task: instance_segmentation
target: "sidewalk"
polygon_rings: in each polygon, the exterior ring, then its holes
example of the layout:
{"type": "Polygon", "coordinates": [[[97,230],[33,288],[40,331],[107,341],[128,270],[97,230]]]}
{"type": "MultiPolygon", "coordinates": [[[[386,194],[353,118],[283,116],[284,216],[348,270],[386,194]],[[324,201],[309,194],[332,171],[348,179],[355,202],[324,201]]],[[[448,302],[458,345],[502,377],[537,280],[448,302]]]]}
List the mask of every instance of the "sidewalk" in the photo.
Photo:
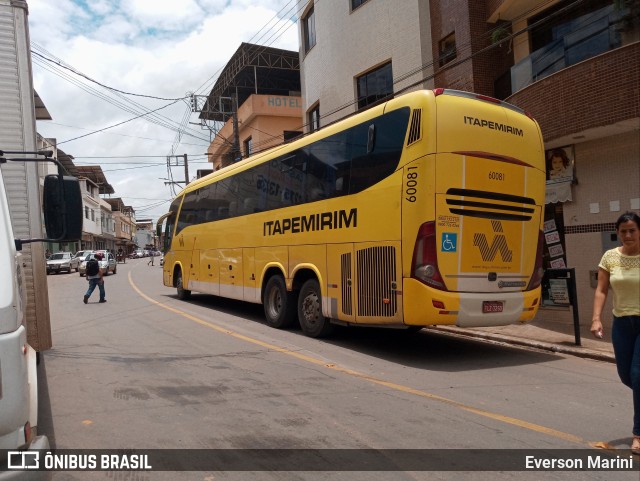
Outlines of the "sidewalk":
{"type": "Polygon", "coordinates": [[[440,326],[426,328],[437,331],[450,333],[458,335],[484,339],[529,347],[609,362],[615,362],[614,354],[610,336],[611,332],[606,332],[603,340],[596,339],[589,330],[589,326],[581,326],[580,339],[582,345],[576,345],[573,322],[562,322],[536,319],[528,323],[497,327],[469,328],[460,328],[453,326],[440,326]]]}

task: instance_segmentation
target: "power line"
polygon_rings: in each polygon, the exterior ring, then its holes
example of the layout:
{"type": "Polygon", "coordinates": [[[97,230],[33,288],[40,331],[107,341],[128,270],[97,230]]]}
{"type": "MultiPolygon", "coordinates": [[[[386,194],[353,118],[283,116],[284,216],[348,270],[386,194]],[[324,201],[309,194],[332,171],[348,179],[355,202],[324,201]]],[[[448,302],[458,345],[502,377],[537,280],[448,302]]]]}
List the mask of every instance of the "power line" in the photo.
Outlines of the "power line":
{"type": "MultiPolygon", "coordinates": [[[[33,44],[32,52],[34,56],[34,63],[85,91],[111,104],[128,112],[137,114],[136,116],[128,120],[69,139],[57,143],[59,145],[86,137],[96,133],[100,133],[138,118],[142,118],[146,120],[176,131],[172,154],[181,142],[183,135],[188,135],[212,144],[211,139],[206,140],[187,131],[189,112],[185,113],[183,120],[176,129],[154,113],[188,97],[182,97],[175,99],[169,99],[150,95],[136,94],[111,87],[92,78],[65,63],[37,44],[33,44]],[[126,98],[127,105],[105,95],[68,74],[68,72],[87,81],[95,84],[119,96],[124,95],[135,96],[160,100],[172,100],[172,103],[151,111],[144,107],[126,98]]],[[[301,0],[289,0],[249,41],[251,41],[258,36],[258,41],[268,35],[270,36],[265,40],[269,43],[262,48],[265,49],[283,35],[285,31],[295,24],[288,15],[296,9],[301,0]],[[274,31],[277,25],[281,23],[280,27],[274,31]],[[286,18],[281,18],[281,13],[286,18]],[[293,7],[289,7],[293,3],[293,7]]],[[[167,165],[170,177],[172,177],[170,166],[167,165]]],[[[152,164],[146,165],[142,168],[154,165],[152,164]]],[[[208,162],[193,162],[197,163],[210,163],[208,162]]],[[[174,125],[173,121],[166,119],[174,125]]]]}
{"type": "MultiPolygon", "coordinates": [[[[91,86],[70,75],[66,72],[58,69],[57,64],[49,64],[44,62],[38,58],[34,58],[34,63],[74,85],[90,94],[95,96],[114,106],[130,113],[138,114],[142,112],[151,112],[147,107],[137,103],[117,92],[110,92],[110,94],[120,97],[121,100],[108,96],[91,86]]],[[[146,120],[172,130],[176,130],[175,125],[180,125],[171,119],[155,113],[144,120],[146,120]]],[[[41,50],[45,52],[50,56],[55,56],[43,48],[33,42],[32,47],[37,50],[41,50]]],[[[191,129],[192,132],[196,132],[198,136],[193,133],[188,133],[189,136],[197,138],[204,141],[209,141],[199,136],[199,133],[191,129]]],[[[61,63],[64,61],[57,59],[61,63]]],[[[185,100],[181,98],[177,100],[185,100]]]]}
{"type": "MultiPolygon", "coordinates": [[[[506,37],[499,42],[483,48],[456,61],[447,64],[435,73],[422,78],[415,82],[389,95],[386,99],[386,101],[405,91],[433,78],[444,71],[457,66],[479,55],[499,46],[501,42],[510,40],[536,27],[545,21],[578,5],[586,0],[576,0],[574,2],[528,26],[506,37]]],[[[420,72],[435,65],[435,59],[397,77],[393,81],[394,86],[395,85],[420,72]]],[[[354,99],[325,113],[320,116],[321,119],[334,115],[342,110],[357,105],[358,99],[354,99]]],[[[511,22],[512,23],[522,18],[526,18],[532,11],[541,9],[554,3],[554,0],[548,0],[545,4],[538,6],[527,11],[514,18],[511,22]]],[[[460,50],[465,51],[472,46],[471,41],[460,45],[460,50]]],[[[489,37],[493,31],[501,27],[501,24],[482,34],[489,37]]],[[[333,123],[343,119],[358,112],[353,112],[335,120],[333,123]]],[[[303,129],[309,125],[306,121],[298,128],[303,129]]],[[[261,146],[270,141],[267,140],[260,143],[261,146]]]]}
{"type": "Polygon", "coordinates": [[[129,119],[95,131],[88,133],[84,135],[80,136],[57,143],[59,145],[92,135],[118,126],[148,115],[159,110],[161,110],[174,104],[181,99],[177,100],[157,109],[150,112],[141,114],[129,119]]]}
{"type": "MultiPolygon", "coordinates": [[[[111,135],[115,135],[132,138],[151,141],[160,142],[173,142],[173,141],[161,139],[145,137],[138,136],[112,132],[106,134],[111,135]]],[[[71,128],[80,130],[93,131],[90,129],[71,125],[63,124],[51,121],[46,121],[46,125],[54,125],[71,128]]],[[[202,144],[199,144],[182,142],[182,145],[198,146],[202,146],[202,144]]]]}
{"type": "MultiPolygon", "coordinates": [[[[259,33],[268,26],[270,22],[276,18],[280,19],[276,23],[276,24],[282,21],[280,15],[288,6],[294,0],[290,0],[262,27],[246,42],[249,43],[253,42],[256,43],[262,39],[266,33],[262,35],[256,39],[259,33]]],[[[195,90],[195,92],[206,92],[210,90],[214,86],[206,87],[210,81],[216,79],[224,68],[223,64],[217,71],[195,90]]],[[[288,15],[298,4],[305,0],[295,0],[294,6],[288,9],[283,15],[284,16],[288,15]]],[[[290,24],[296,24],[294,22],[290,24]]],[[[287,22],[290,20],[286,20],[287,22]]]]}
{"type": "Polygon", "coordinates": [[[123,94],[128,95],[147,98],[168,101],[175,101],[184,99],[186,97],[174,98],[164,98],[155,96],[140,94],[132,93],[117,89],[106,85],[70,67],[65,65],[61,62],[55,60],[45,56],[37,52],[32,49],[31,51],[33,55],[35,55],[66,70],[70,71],[76,75],[80,76],[106,89],[123,94]]]}

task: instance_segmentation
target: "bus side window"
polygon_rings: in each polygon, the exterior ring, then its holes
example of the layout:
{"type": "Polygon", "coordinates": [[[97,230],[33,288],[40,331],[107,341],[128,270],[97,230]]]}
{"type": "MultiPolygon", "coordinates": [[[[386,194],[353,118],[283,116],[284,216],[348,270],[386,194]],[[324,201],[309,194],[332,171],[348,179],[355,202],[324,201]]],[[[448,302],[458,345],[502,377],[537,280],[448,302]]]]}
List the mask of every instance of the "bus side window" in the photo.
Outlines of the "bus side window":
{"type": "Polygon", "coordinates": [[[229,211],[228,207],[219,207],[218,210],[218,219],[225,219],[229,217],[229,211]]]}
{"type": "Polygon", "coordinates": [[[242,213],[245,214],[250,214],[256,212],[257,204],[257,202],[255,198],[245,198],[243,202],[243,208],[242,213]]]}

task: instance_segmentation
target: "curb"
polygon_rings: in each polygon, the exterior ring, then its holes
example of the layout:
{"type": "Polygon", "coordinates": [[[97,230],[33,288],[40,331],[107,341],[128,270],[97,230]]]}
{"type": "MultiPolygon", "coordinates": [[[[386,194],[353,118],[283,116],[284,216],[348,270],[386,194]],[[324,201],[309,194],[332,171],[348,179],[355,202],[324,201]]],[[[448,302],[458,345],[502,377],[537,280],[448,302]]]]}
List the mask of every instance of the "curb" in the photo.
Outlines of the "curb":
{"type": "Polygon", "coordinates": [[[429,326],[426,329],[451,335],[478,339],[482,340],[509,344],[527,347],[585,358],[607,362],[615,363],[615,356],[611,353],[604,352],[591,349],[580,346],[571,346],[509,336],[499,334],[474,331],[455,327],[429,326]]]}

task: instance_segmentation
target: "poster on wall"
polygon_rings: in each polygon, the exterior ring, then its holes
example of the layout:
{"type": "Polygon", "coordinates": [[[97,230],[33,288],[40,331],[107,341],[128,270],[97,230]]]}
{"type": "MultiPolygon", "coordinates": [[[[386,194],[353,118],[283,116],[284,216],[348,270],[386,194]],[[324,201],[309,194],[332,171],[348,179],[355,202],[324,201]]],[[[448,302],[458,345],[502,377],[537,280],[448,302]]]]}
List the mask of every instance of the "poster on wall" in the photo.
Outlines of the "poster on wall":
{"type": "Polygon", "coordinates": [[[551,149],[545,152],[547,176],[546,187],[546,195],[545,204],[570,201],[572,200],[571,186],[574,180],[575,167],[573,146],[565,146],[551,149]]]}
{"type": "Polygon", "coordinates": [[[551,220],[545,220],[544,225],[544,233],[548,233],[557,229],[555,220],[553,219],[549,219],[551,220]]]}
{"type": "Polygon", "coordinates": [[[564,255],[564,250],[562,244],[554,244],[556,245],[549,246],[549,253],[551,258],[554,258],[559,257],[564,255]]]}
{"type": "Polygon", "coordinates": [[[550,299],[552,303],[557,305],[566,306],[570,305],[569,294],[567,283],[567,279],[550,279],[550,299]]]}
{"type": "Polygon", "coordinates": [[[547,245],[554,244],[552,243],[560,242],[560,237],[558,231],[551,231],[553,232],[546,233],[545,236],[545,240],[547,245]]]}

